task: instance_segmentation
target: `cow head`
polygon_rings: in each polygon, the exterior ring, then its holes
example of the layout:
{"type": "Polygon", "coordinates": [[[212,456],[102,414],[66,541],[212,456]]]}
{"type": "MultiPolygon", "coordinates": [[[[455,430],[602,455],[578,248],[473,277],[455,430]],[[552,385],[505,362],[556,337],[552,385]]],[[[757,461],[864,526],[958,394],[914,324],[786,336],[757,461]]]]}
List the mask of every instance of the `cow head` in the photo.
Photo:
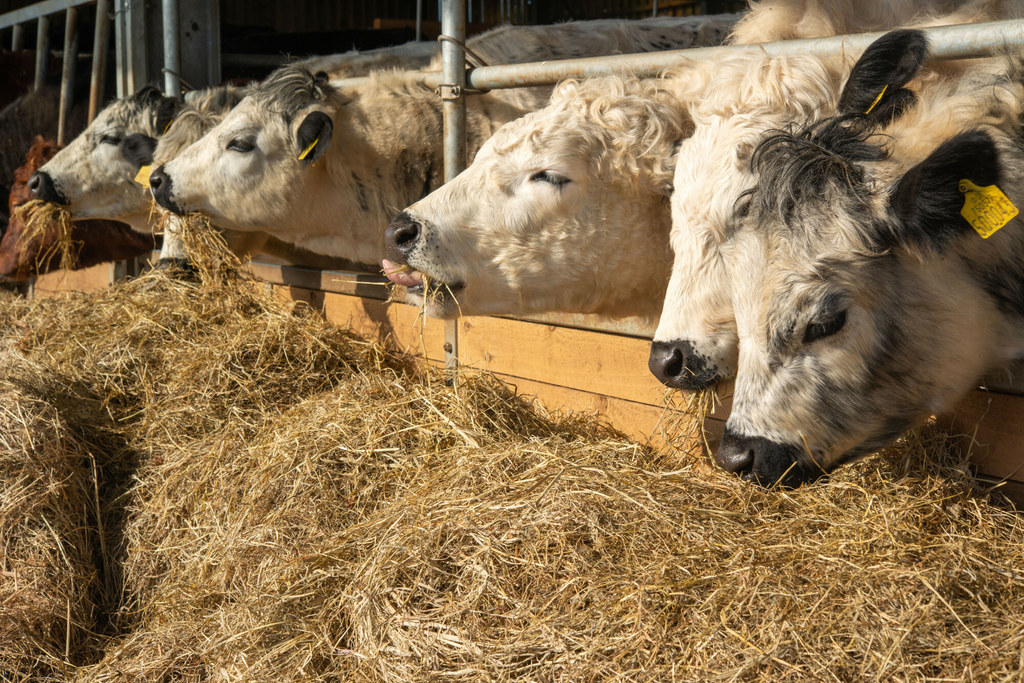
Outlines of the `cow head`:
{"type": "MultiPolygon", "coordinates": [[[[966,178],[980,186],[999,185],[1014,195],[1020,188],[1020,170],[1004,186],[1004,164],[990,133],[972,130],[953,136],[908,171],[905,160],[885,159],[883,150],[868,138],[862,118],[838,117],[800,133],[781,133],[768,137],[755,153],[756,186],[749,196],[743,224],[722,251],[731,280],[740,352],[733,407],[716,459],[721,466],[760,483],[792,485],[818,477],[846,461],[881,448],[931,414],[946,410],[986,371],[1021,352],[1020,323],[1024,310],[1020,261],[1023,225],[1012,223],[984,241],[959,214],[965,200],[960,181],[966,178]]],[[[1003,143],[1008,157],[1021,154],[1011,143],[1003,143]]]]}
{"type": "Polygon", "coordinates": [[[299,66],[292,65],[280,69],[254,88],[224,119],[173,159],[154,171],[149,180],[154,197],[161,206],[175,213],[202,212],[222,227],[241,230],[261,229],[309,213],[312,189],[328,180],[323,168],[310,168],[328,151],[334,127],[326,101],[336,92],[328,85],[326,73],[313,74],[299,66]]]}
{"type": "Polygon", "coordinates": [[[426,312],[437,317],[483,314],[516,314],[557,310],[612,315],[656,315],[671,262],[667,242],[671,169],[675,146],[691,131],[684,108],[655,82],[609,77],[559,86],[548,107],[505,125],[481,148],[471,166],[453,180],[406,209],[387,227],[385,269],[396,282],[409,286],[413,299],[422,297],[424,285],[436,295],[428,297],[426,312]]]}
{"type": "Polygon", "coordinates": [[[737,368],[737,337],[729,281],[720,249],[741,221],[739,196],[754,182],[750,167],[751,153],[764,131],[841,112],[863,114],[870,110],[869,119],[879,125],[887,124],[913,102],[913,94],[903,87],[920,69],[928,47],[922,32],[902,30],[892,32],[875,41],[855,64],[841,93],[839,89],[840,60],[805,57],[761,58],[745,55],[719,66],[707,101],[694,109],[695,133],[681,145],[675,172],[671,240],[675,258],[664,306],[648,362],[652,373],[668,386],[690,390],[706,387],[733,376],[737,368]]]}
{"type": "Polygon", "coordinates": [[[33,175],[28,186],[33,198],[66,206],[73,219],[110,218],[135,223],[145,222],[149,206],[144,189],[133,181],[141,167],[151,163],[158,136],[168,127],[181,104],[178,98],[163,97],[156,88],[146,87],[135,94],[118,100],[107,106],[85,130],[33,175]]]}

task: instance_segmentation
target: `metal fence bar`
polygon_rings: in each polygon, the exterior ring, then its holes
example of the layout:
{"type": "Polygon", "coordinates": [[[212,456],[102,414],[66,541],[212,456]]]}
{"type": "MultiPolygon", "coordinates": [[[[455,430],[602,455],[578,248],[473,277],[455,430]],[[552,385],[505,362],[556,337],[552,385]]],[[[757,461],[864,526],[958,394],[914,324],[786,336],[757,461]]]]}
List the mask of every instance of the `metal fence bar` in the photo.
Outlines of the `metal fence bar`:
{"type": "Polygon", "coordinates": [[[48,16],[41,16],[38,18],[37,29],[36,52],[34,82],[33,89],[37,90],[41,89],[45,81],[45,78],[49,63],[49,34],[50,20],[48,16]]]}
{"type": "Polygon", "coordinates": [[[164,91],[167,96],[181,96],[181,84],[180,80],[181,68],[180,43],[179,39],[178,0],[162,0],[162,14],[164,63],[164,91]]]}
{"type": "Polygon", "coordinates": [[[21,23],[13,25],[11,48],[12,51],[18,51],[23,48],[24,36],[24,27],[21,23]]]}
{"type": "MultiPolygon", "coordinates": [[[[582,58],[474,68],[467,72],[467,85],[470,89],[481,90],[553,84],[569,78],[583,78],[613,74],[630,73],[640,77],[656,77],[668,68],[689,66],[699,62],[720,60],[736,53],[754,51],[769,55],[806,54],[825,56],[846,51],[858,54],[885,32],[876,32],[815,39],[801,39],[751,45],[735,45],[600,57],[582,58]]],[[[1024,20],[1006,20],[997,22],[939,27],[922,29],[931,42],[930,58],[941,60],[997,56],[1003,49],[1024,47],[1024,20]]],[[[437,88],[444,78],[435,73],[424,73],[421,78],[426,85],[437,88]]],[[[365,82],[366,78],[334,80],[333,84],[340,87],[365,82]]]]}
{"type": "Polygon", "coordinates": [[[95,27],[93,44],[92,67],[91,71],[88,118],[90,124],[93,120],[101,107],[106,83],[106,69],[109,38],[111,0],[98,0],[96,8],[95,27]]]}
{"type": "Polygon", "coordinates": [[[83,5],[94,4],[97,0],[44,0],[23,8],[0,14],[0,30],[16,25],[32,21],[38,18],[63,12],[73,7],[79,7],[83,5]]]}
{"type": "Polygon", "coordinates": [[[78,15],[79,11],[77,7],[70,7],[66,10],[65,25],[65,36],[62,63],[62,76],[60,90],[60,102],[58,120],[57,144],[63,146],[67,141],[67,122],[73,103],[73,95],[78,43],[78,15]]]}
{"type": "MultiPolygon", "coordinates": [[[[442,74],[444,82],[440,87],[443,114],[444,152],[444,170],[445,182],[450,181],[466,167],[467,144],[465,92],[466,71],[465,66],[465,54],[462,47],[466,39],[466,0],[445,0],[442,10],[441,25],[442,34],[453,39],[442,41],[442,74]]],[[[445,321],[445,341],[444,345],[446,368],[453,369],[458,365],[458,335],[457,320],[445,321]]]]}

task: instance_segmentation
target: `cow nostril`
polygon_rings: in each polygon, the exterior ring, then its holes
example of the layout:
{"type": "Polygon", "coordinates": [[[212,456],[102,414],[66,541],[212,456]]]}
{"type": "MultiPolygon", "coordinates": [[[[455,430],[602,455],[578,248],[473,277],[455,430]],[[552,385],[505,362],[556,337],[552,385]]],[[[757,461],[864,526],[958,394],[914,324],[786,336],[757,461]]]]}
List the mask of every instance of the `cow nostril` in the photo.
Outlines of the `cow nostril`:
{"type": "Polygon", "coordinates": [[[42,183],[41,176],[37,173],[33,173],[29,180],[27,184],[28,189],[33,196],[38,195],[40,191],[42,183]]]}
{"type": "Polygon", "coordinates": [[[683,370],[684,357],[682,352],[678,346],[671,342],[653,342],[649,358],[649,369],[660,381],[671,386],[674,386],[683,370]]]}
{"type": "Polygon", "coordinates": [[[395,242],[398,247],[404,251],[419,237],[419,225],[413,222],[400,225],[395,232],[395,242]]]}
{"type": "Polygon", "coordinates": [[[160,188],[163,183],[163,176],[161,172],[157,171],[157,172],[151,174],[148,182],[150,187],[151,191],[156,192],[160,188]]]}
{"type": "Polygon", "coordinates": [[[385,245],[389,255],[393,259],[403,260],[413,250],[420,236],[421,228],[420,223],[403,211],[389,224],[385,232],[385,245]]]}

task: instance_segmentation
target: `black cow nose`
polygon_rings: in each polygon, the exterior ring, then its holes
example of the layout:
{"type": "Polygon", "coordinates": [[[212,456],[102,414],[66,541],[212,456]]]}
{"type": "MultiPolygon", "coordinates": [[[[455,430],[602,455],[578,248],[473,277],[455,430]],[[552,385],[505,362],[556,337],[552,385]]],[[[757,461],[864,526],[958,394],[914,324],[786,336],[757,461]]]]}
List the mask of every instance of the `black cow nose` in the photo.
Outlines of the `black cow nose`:
{"type": "Polygon", "coordinates": [[[670,387],[693,391],[707,388],[725,378],[715,366],[711,365],[704,356],[696,352],[692,343],[686,340],[675,340],[668,342],[657,341],[652,343],[649,359],[649,370],[663,383],[670,387]]]}
{"type": "Polygon", "coordinates": [[[421,225],[407,213],[402,212],[389,224],[385,232],[385,246],[389,259],[402,263],[414,248],[420,236],[421,230],[421,225]]]}
{"type": "Polygon", "coordinates": [[[162,166],[153,170],[149,178],[149,184],[154,200],[161,206],[176,214],[180,215],[182,211],[172,198],[172,178],[164,171],[164,167],[162,166]]]}
{"type": "Polygon", "coordinates": [[[765,487],[776,485],[792,487],[821,476],[825,472],[820,468],[813,468],[802,465],[798,459],[799,449],[790,445],[773,441],[759,436],[747,436],[736,433],[727,426],[725,430],[718,450],[714,457],[717,464],[729,472],[740,474],[746,479],[765,487]]]}
{"type": "Polygon", "coordinates": [[[31,197],[42,201],[64,205],[68,203],[65,197],[58,191],[54,182],[50,175],[43,171],[36,171],[30,178],[27,184],[31,197]]]}
{"type": "Polygon", "coordinates": [[[149,186],[154,195],[158,192],[163,185],[165,180],[167,177],[162,168],[162,166],[151,173],[149,179],[149,186]]]}

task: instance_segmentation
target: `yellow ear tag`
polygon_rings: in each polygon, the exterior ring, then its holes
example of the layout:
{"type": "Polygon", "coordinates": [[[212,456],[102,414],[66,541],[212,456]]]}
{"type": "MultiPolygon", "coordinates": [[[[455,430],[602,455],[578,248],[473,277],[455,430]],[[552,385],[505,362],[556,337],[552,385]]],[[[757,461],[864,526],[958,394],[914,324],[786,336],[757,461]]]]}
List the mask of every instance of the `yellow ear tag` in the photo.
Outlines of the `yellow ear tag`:
{"type": "Polygon", "coordinates": [[[960,214],[982,238],[986,239],[1018,215],[1019,210],[996,185],[981,187],[966,179],[960,179],[959,184],[959,190],[964,194],[965,202],[960,214]]]}
{"type": "Polygon", "coordinates": [[[320,138],[316,138],[298,157],[299,160],[304,160],[314,148],[318,142],[320,138]]]}
{"type": "Polygon", "coordinates": [[[172,118],[166,125],[161,134],[161,135],[166,134],[169,129],[173,123],[174,119],[172,118]]]}
{"type": "Polygon", "coordinates": [[[150,187],[149,180],[152,170],[152,165],[143,165],[139,170],[133,181],[147,188],[150,187]]]}
{"type": "Polygon", "coordinates": [[[886,84],[878,95],[872,103],[864,113],[866,115],[870,114],[873,109],[878,105],[887,91],[888,85],[886,84]]]}

